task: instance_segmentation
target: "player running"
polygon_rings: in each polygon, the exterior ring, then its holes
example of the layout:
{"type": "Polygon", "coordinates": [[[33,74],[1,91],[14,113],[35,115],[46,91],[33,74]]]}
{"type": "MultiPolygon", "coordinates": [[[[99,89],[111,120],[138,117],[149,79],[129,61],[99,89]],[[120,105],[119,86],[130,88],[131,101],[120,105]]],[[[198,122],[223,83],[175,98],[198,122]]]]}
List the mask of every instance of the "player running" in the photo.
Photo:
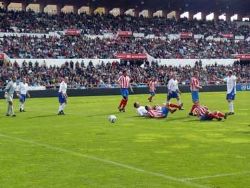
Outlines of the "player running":
{"type": "Polygon", "coordinates": [[[28,91],[28,85],[26,81],[26,78],[23,78],[21,82],[19,84],[17,88],[17,96],[19,97],[20,105],[20,112],[25,112],[24,106],[25,104],[26,98],[27,96],[30,97],[30,95],[28,91]]]}
{"type": "MultiPolygon", "coordinates": [[[[170,101],[172,98],[176,98],[178,103],[178,105],[183,106],[183,104],[180,99],[180,93],[181,93],[178,86],[178,80],[176,79],[176,75],[174,74],[172,74],[171,79],[169,81],[167,86],[168,90],[167,99],[167,103],[170,103],[170,101]]],[[[181,110],[184,110],[182,107],[181,110]]]]}
{"type": "Polygon", "coordinates": [[[137,114],[142,117],[148,117],[148,112],[145,107],[146,106],[142,106],[138,103],[140,102],[135,102],[134,104],[134,108],[136,108],[137,114]]]}
{"type": "Polygon", "coordinates": [[[152,102],[152,100],[156,93],[155,94],[157,83],[158,85],[158,82],[155,77],[154,77],[150,79],[148,85],[149,89],[150,97],[148,98],[149,102],[152,102]]]}
{"type": "Polygon", "coordinates": [[[59,104],[60,103],[58,111],[58,115],[65,115],[64,110],[65,107],[67,103],[67,97],[68,99],[67,90],[68,77],[66,77],[64,78],[66,79],[62,78],[62,81],[61,81],[58,93],[59,104]]]}
{"type": "MultiPolygon", "coordinates": [[[[198,79],[199,75],[197,71],[196,70],[193,74],[193,78],[192,76],[190,83],[190,87],[192,98],[193,104],[194,104],[198,105],[199,103],[199,89],[202,89],[202,85],[201,87],[199,80],[198,79]]],[[[193,115],[192,113],[193,109],[193,106],[190,111],[189,115],[193,115]]]]}
{"type": "Polygon", "coordinates": [[[145,106],[146,111],[147,109],[148,115],[149,117],[154,118],[165,118],[167,117],[169,112],[172,113],[176,112],[177,109],[181,110],[181,106],[180,105],[172,104],[168,104],[165,106],[154,106],[156,107],[145,106]]]}
{"type": "Polygon", "coordinates": [[[127,71],[125,70],[121,73],[123,74],[119,77],[118,82],[120,86],[121,93],[122,99],[120,102],[120,104],[118,108],[120,112],[125,112],[125,108],[127,104],[128,101],[129,91],[128,89],[129,87],[132,93],[133,91],[132,87],[130,83],[131,79],[130,78],[127,74],[127,71]]]}
{"type": "Polygon", "coordinates": [[[13,101],[14,94],[16,89],[16,78],[14,75],[9,81],[7,85],[4,90],[5,92],[5,98],[8,104],[8,106],[6,116],[10,116],[14,117],[16,116],[14,112],[13,101]]]}
{"type": "Polygon", "coordinates": [[[193,115],[197,116],[201,121],[211,120],[215,119],[219,121],[223,120],[222,119],[222,118],[227,119],[228,113],[225,113],[225,114],[219,111],[210,111],[206,106],[198,105],[194,104],[196,105],[193,105],[193,112],[192,110],[193,115]]]}
{"type": "Polygon", "coordinates": [[[228,101],[229,107],[229,111],[228,115],[234,115],[234,105],[233,101],[235,100],[236,90],[236,84],[237,78],[233,73],[231,70],[229,70],[226,78],[222,79],[223,80],[219,79],[217,79],[225,82],[226,82],[227,86],[227,93],[226,100],[228,101]]]}

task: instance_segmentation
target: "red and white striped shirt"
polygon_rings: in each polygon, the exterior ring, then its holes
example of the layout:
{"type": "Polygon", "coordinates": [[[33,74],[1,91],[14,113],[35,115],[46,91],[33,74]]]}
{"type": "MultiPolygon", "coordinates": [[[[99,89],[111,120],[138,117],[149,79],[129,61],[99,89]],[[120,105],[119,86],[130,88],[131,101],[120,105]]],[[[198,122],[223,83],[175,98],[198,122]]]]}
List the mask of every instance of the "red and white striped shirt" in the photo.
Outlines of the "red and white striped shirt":
{"type": "Polygon", "coordinates": [[[208,112],[208,108],[205,106],[204,106],[199,105],[195,107],[193,111],[193,113],[197,115],[197,116],[201,116],[206,114],[208,112]]]}
{"type": "Polygon", "coordinates": [[[119,77],[118,81],[121,88],[129,88],[130,84],[130,78],[127,76],[122,75],[122,76],[119,77]]]}
{"type": "Polygon", "coordinates": [[[149,81],[149,85],[148,83],[149,87],[149,91],[151,92],[155,92],[157,83],[157,81],[149,81]]]}
{"type": "Polygon", "coordinates": [[[148,115],[153,118],[162,118],[166,115],[163,115],[162,110],[162,108],[160,107],[155,108],[157,109],[148,110],[148,115]]]}
{"type": "Polygon", "coordinates": [[[200,84],[198,79],[194,77],[191,78],[190,86],[190,90],[193,91],[198,91],[199,89],[200,84]]]}

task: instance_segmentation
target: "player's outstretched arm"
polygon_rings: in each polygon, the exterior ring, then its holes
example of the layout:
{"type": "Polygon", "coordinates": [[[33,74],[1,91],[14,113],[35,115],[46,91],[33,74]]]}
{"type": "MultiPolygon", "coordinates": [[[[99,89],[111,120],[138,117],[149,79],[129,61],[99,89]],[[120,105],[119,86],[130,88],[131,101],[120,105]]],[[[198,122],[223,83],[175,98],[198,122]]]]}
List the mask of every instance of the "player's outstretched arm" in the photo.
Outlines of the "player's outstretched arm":
{"type": "Polygon", "coordinates": [[[181,95],[182,93],[179,88],[178,88],[177,92],[181,95]]]}
{"type": "Polygon", "coordinates": [[[226,82],[225,78],[223,79],[216,77],[215,76],[215,80],[217,81],[224,82],[222,83],[226,82]]]}
{"type": "Polygon", "coordinates": [[[27,92],[27,95],[30,99],[31,97],[31,96],[29,92],[27,92]]]}
{"type": "Polygon", "coordinates": [[[132,93],[134,93],[134,91],[131,84],[129,86],[132,93]]]}

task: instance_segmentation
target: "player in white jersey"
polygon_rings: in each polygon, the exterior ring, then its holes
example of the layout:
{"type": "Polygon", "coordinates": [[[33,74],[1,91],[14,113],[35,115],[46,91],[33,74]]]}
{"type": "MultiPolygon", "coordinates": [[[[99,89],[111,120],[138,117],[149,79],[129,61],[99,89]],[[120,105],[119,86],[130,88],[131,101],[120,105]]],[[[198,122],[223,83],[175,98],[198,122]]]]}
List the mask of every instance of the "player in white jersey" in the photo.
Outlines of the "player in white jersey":
{"type": "Polygon", "coordinates": [[[227,86],[227,94],[226,98],[229,104],[229,111],[228,115],[233,115],[234,113],[234,104],[233,102],[235,98],[236,92],[236,85],[237,77],[235,76],[231,70],[228,71],[228,75],[227,77],[223,79],[226,82],[227,86]]]}
{"type": "Polygon", "coordinates": [[[68,99],[67,92],[67,87],[68,79],[66,76],[64,80],[64,78],[62,78],[62,81],[61,81],[58,93],[59,104],[60,103],[58,111],[58,115],[65,115],[64,110],[65,107],[67,103],[67,97],[68,99]]]}
{"type": "Polygon", "coordinates": [[[14,94],[16,90],[16,78],[14,75],[9,81],[7,85],[4,90],[5,92],[5,97],[8,104],[8,106],[6,116],[10,116],[14,117],[16,116],[14,112],[13,101],[14,94]]]}
{"type": "Polygon", "coordinates": [[[25,112],[24,106],[25,104],[26,98],[27,96],[30,97],[30,95],[28,91],[28,83],[26,82],[26,78],[23,78],[21,82],[19,84],[17,88],[17,94],[19,98],[20,104],[20,112],[25,112]]]}
{"type": "Polygon", "coordinates": [[[140,102],[135,102],[134,104],[134,108],[136,108],[137,114],[142,117],[147,117],[148,116],[148,112],[145,107],[146,106],[142,106],[138,103],[140,102]]]}
{"type": "MultiPolygon", "coordinates": [[[[174,73],[171,77],[171,79],[169,81],[167,86],[168,90],[167,99],[167,103],[170,103],[170,101],[172,98],[176,98],[178,103],[178,105],[183,106],[183,103],[181,102],[180,95],[180,91],[178,85],[178,79],[177,81],[176,76],[174,73]]],[[[183,110],[183,108],[180,109],[183,110]]]]}

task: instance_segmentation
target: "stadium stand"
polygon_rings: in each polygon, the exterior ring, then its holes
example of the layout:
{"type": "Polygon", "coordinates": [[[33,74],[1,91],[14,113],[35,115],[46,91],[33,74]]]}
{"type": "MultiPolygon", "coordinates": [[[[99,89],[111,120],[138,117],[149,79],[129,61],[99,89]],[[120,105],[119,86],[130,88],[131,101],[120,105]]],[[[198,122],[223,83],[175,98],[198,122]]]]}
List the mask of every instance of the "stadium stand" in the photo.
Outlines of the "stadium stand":
{"type": "Polygon", "coordinates": [[[234,54],[244,54],[250,52],[250,35],[249,31],[250,29],[248,25],[239,25],[235,22],[217,21],[202,21],[182,19],[176,21],[175,19],[153,18],[149,18],[126,16],[115,17],[111,15],[66,14],[62,13],[58,15],[51,15],[44,13],[35,13],[31,11],[26,12],[24,11],[19,12],[0,10],[0,19],[2,20],[0,24],[1,32],[8,32],[8,34],[3,34],[0,41],[0,51],[4,52],[11,58],[114,58],[116,53],[141,53],[146,52],[155,58],[169,59],[170,58],[232,58],[234,54]],[[127,35],[120,37],[116,35],[120,31],[124,31],[139,34],[143,37],[128,36],[127,35]],[[31,33],[28,35],[20,36],[14,35],[10,35],[10,33],[31,33]],[[173,36],[180,33],[188,36],[176,38],[173,36]],[[51,36],[43,35],[52,32],[57,33],[57,36],[51,36]],[[67,34],[67,30],[71,28],[75,33],[67,34]],[[103,38],[105,34],[113,35],[113,37],[103,38]],[[40,37],[34,36],[35,33],[41,34],[40,37]],[[236,36],[241,40],[236,40],[236,36]]]}
{"type": "Polygon", "coordinates": [[[159,85],[165,85],[169,78],[170,73],[177,73],[180,84],[188,86],[191,74],[195,71],[199,71],[202,75],[201,81],[203,85],[222,84],[214,78],[224,78],[228,71],[229,70],[233,70],[241,82],[242,83],[248,83],[250,80],[250,64],[240,64],[239,62],[235,62],[233,66],[213,65],[203,67],[200,60],[194,67],[188,66],[181,67],[167,66],[162,66],[155,63],[150,64],[145,62],[144,66],[121,64],[114,62],[105,64],[103,63],[94,67],[92,63],[86,64],[79,62],[74,65],[73,62],[65,62],[65,64],[60,67],[56,66],[39,66],[38,63],[34,65],[28,62],[24,62],[20,67],[17,63],[3,65],[0,70],[0,88],[4,86],[4,81],[8,79],[9,75],[14,73],[18,77],[26,77],[30,86],[46,86],[46,88],[54,88],[58,86],[61,77],[65,76],[69,77],[69,88],[81,89],[97,87],[102,88],[112,88],[117,87],[116,81],[124,68],[126,68],[131,74],[134,87],[145,87],[149,78],[153,76],[157,78],[159,82],[159,85]]]}
{"type": "MultiPolygon", "coordinates": [[[[115,16],[108,14],[102,15],[72,14],[67,14],[63,13],[52,15],[45,13],[37,13],[30,11],[9,11],[1,9],[0,14],[1,23],[0,24],[0,51],[7,54],[11,58],[22,58],[31,59],[40,58],[44,59],[57,58],[61,59],[92,58],[107,59],[116,58],[116,54],[140,54],[145,53],[157,59],[186,59],[200,59],[205,58],[209,59],[214,58],[220,59],[234,58],[234,54],[246,54],[250,52],[250,29],[248,24],[239,25],[237,22],[217,21],[203,21],[183,19],[168,19],[156,17],[150,18],[128,16],[128,15],[115,16]]],[[[91,62],[87,64],[68,62],[61,66],[50,66],[35,64],[24,62],[21,66],[16,63],[9,63],[2,65],[0,72],[1,88],[11,72],[18,77],[27,77],[30,85],[37,86],[45,86],[49,88],[57,87],[60,76],[68,76],[70,79],[69,87],[73,88],[104,87],[117,87],[114,81],[125,66],[132,73],[133,83],[135,85],[145,84],[151,76],[156,76],[162,86],[166,83],[171,72],[176,72],[179,76],[180,83],[187,84],[192,72],[197,70],[202,73],[203,77],[202,79],[203,85],[216,84],[220,84],[213,78],[217,77],[221,78],[225,76],[227,70],[233,69],[241,79],[242,83],[250,80],[250,66],[236,63],[232,66],[217,65],[209,66],[201,66],[202,63],[198,63],[194,66],[175,67],[146,62],[142,66],[134,64],[119,64],[116,62],[94,66],[91,62]]]]}

